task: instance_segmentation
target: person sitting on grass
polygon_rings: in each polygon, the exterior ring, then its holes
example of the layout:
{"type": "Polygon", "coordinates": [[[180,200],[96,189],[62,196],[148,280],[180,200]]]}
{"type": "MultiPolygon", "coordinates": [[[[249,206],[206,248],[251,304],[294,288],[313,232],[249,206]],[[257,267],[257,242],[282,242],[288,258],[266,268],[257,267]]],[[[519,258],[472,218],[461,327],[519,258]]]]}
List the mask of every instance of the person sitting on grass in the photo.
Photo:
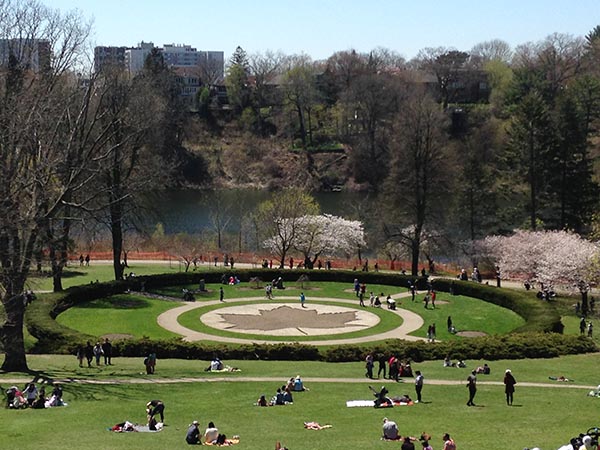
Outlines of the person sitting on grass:
{"type": "Polygon", "coordinates": [[[285,405],[284,394],[281,390],[282,389],[278,388],[276,393],[272,400],[272,403],[275,405],[285,405]]]}
{"type": "Polygon", "coordinates": [[[303,385],[303,382],[300,376],[301,375],[297,375],[294,381],[294,386],[293,390],[296,392],[304,391],[309,389],[303,385]]]}
{"type": "Polygon", "coordinates": [[[38,395],[38,391],[34,383],[29,383],[26,387],[23,392],[23,396],[24,396],[27,402],[28,406],[32,406],[38,395]]]}
{"type": "Polygon", "coordinates": [[[284,385],[285,386],[282,386],[281,390],[283,393],[283,399],[286,404],[292,404],[293,402],[293,398],[290,390],[284,385]]]}
{"type": "Polygon", "coordinates": [[[386,417],[384,417],[383,422],[383,433],[382,440],[399,440],[400,438],[398,427],[396,422],[390,420],[386,417]]]}
{"type": "Polygon", "coordinates": [[[191,445],[201,444],[199,426],[199,422],[195,420],[194,420],[190,426],[189,427],[186,436],[186,442],[191,445]]]}
{"type": "Polygon", "coordinates": [[[215,444],[219,436],[219,430],[212,421],[208,423],[208,427],[205,431],[203,438],[205,443],[215,444]]]}
{"type": "Polygon", "coordinates": [[[257,406],[264,407],[268,406],[272,406],[272,404],[266,400],[266,396],[264,395],[265,394],[261,395],[255,404],[257,406]]]}
{"type": "Polygon", "coordinates": [[[224,366],[221,360],[216,356],[215,356],[211,362],[210,365],[210,371],[218,371],[223,370],[224,366]]]}

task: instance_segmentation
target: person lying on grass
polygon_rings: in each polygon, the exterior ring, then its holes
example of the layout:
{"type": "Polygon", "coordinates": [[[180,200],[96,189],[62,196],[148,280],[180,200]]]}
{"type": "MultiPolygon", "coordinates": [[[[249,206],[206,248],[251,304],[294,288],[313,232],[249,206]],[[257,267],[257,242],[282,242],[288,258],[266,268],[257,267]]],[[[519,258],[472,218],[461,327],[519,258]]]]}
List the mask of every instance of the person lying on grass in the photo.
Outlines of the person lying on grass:
{"type": "Polygon", "coordinates": [[[332,428],[332,425],[326,424],[328,425],[321,425],[317,422],[304,422],[304,428],[312,430],[320,430],[330,428],[332,428]]]}

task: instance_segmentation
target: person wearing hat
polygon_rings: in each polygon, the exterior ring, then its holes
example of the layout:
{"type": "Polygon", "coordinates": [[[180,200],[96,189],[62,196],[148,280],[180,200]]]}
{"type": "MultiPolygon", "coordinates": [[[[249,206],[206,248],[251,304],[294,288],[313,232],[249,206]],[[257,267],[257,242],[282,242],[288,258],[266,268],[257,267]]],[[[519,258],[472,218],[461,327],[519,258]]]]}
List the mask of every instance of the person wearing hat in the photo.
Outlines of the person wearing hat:
{"type": "Polygon", "coordinates": [[[513,376],[510,369],[506,369],[504,379],[503,381],[505,386],[506,402],[510,407],[513,403],[513,395],[515,390],[514,386],[517,382],[513,376]]]}
{"type": "Polygon", "coordinates": [[[194,420],[190,426],[189,426],[186,437],[186,442],[191,445],[200,444],[201,444],[200,437],[199,422],[195,420],[194,420]]]}

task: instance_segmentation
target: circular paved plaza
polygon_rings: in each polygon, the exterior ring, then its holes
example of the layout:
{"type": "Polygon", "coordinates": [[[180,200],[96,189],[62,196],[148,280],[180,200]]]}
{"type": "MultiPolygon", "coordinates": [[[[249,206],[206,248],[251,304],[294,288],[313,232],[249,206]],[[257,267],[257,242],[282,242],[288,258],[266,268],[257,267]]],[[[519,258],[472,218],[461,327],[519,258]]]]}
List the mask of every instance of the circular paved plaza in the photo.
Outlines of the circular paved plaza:
{"type": "MultiPolygon", "coordinates": [[[[423,319],[417,314],[400,308],[395,310],[385,310],[385,314],[395,314],[403,320],[401,326],[380,333],[376,328],[381,318],[370,308],[358,308],[356,300],[332,298],[319,298],[307,303],[304,308],[298,303],[296,297],[278,297],[276,301],[266,301],[263,297],[233,298],[225,304],[215,301],[188,303],[162,313],[157,320],[160,326],[172,332],[182,335],[184,340],[191,341],[207,340],[236,343],[259,343],[296,342],[298,337],[316,337],[323,336],[322,340],[310,340],[311,345],[337,345],[393,339],[423,340],[423,338],[408,335],[423,326],[423,319]],[[205,331],[192,330],[180,324],[178,320],[179,315],[198,309],[198,319],[204,326],[205,331]],[[211,329],[236,333],[235,337],[209,333],[211,329]],[[363,331],[359,337],[336,338],[335,335],[352,333],[363,331]],[[257,335],[271,338],[266,340],[256,339],[257,335]],[[249,334],[246,339],[242,334],[249,334]],[[348,307],[339,305],[347,303],[348,307]],[[373,328],[372,334],[367,332],[373,328]],[[204,308],[209,309],[203,313],[204,308]]],[[[395,298],[405,297],[406,293],[391,296],[395,298]]]]}

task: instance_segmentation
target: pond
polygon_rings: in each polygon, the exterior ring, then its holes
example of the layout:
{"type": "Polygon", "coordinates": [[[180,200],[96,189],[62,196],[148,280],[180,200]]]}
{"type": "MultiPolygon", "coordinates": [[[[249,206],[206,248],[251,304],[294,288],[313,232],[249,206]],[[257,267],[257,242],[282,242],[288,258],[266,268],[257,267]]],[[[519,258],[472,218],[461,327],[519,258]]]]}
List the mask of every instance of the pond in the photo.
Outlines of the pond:
{"type": "MultiPolygon", "coordinates": [[[[278,193],[261,190],[253,190],[241,189],[222,191],[179,190],[170,190],[160,193],[149,194],[145,200],[146,205],[141,220],[143,227],[150,231],[155,228],[157,223],[162,223],[167,234],[173,234],[183,232],[192,234],[199,233],[204,229],[213,227],[211,216],[220,211],[224,218],[246,216],[253,212],[260,203],[269,199],[278,193]]],[[[356,216],[356,209],[362,203],[368,201],[369,197],[367,193],[341,191],[343,192],[325,192],[312,194],[320,206],[322,213],[351,218],[356,216]]],[[[229,231],[236,231],[238,220],[234,219],[228,227],[229,231]]]]}

